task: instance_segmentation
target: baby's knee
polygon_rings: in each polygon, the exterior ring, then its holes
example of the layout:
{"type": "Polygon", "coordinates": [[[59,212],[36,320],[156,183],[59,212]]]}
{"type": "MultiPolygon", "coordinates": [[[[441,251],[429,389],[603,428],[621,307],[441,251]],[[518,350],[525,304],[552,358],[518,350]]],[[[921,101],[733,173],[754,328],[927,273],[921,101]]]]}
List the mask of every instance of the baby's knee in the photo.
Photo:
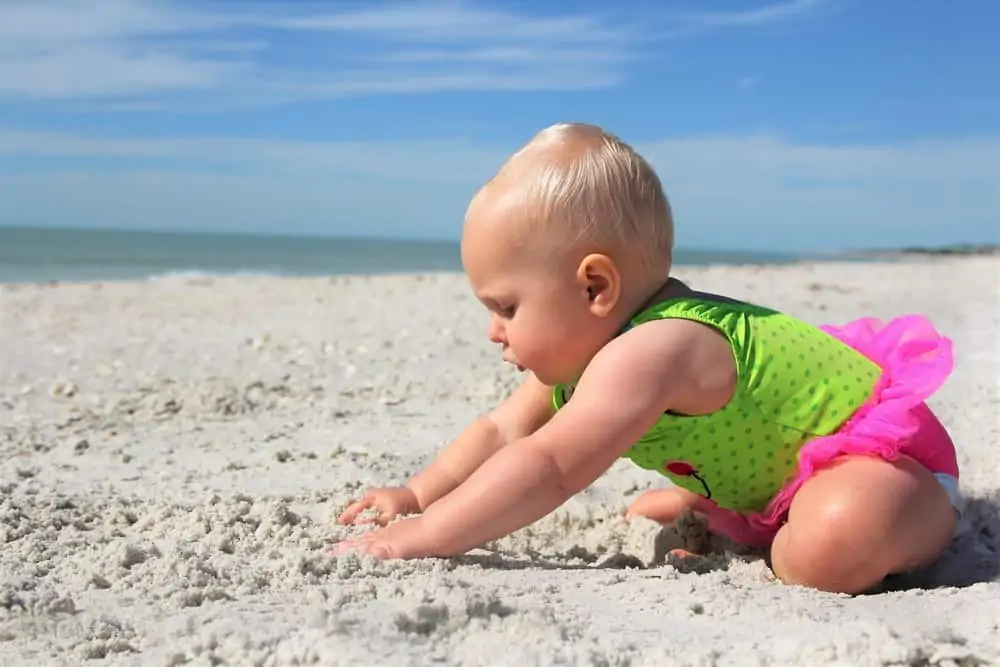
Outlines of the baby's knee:
{"type": "Polygon", "coordinates": [[[857,538],[857,517],[842,507],[832,505],[819,513],[799,522],[785,524],[777,534],[771,548],[772,567],[776,576],[786,584],[799,585],[826,591],[853,594],[863,592],[878,584],[890,572],[875,543],[857,538]]]}

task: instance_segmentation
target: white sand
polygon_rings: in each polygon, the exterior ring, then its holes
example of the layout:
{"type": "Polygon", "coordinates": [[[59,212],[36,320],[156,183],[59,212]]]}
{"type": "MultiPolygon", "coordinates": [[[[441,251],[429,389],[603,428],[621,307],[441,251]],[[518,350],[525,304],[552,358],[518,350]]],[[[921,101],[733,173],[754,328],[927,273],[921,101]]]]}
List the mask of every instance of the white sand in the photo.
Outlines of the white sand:
{"type": "Polygon", "coordinates": [[[971,504],[959,538],[937,569],[891,586],[905,589],[852,598],[780,585],[759,560],[720,556],[699,574],[652,562],[677,536],[648,524],[624,525],[619,514],[637,490],[662,482],[624,462],[553,516],[495,545],[496,551],[448,561],[380,562],[325,554],[326,545],[347,533],[331,520],[361,485],[399,483],[517,380],[485,338],[485,317],[460,276],[289,280],[243,278],[0,288],[0,664],[79,664],[89,657],[114,665],[460,664],[465,665],[1000,665],[1000,520],[995,503],[1000,502],[1000,258],[917,259],[898,264],[833,264],[779,268],[717,268],[679,271],[696,286],[762,301],[818,322],[918,311],[928,314],[957,344],[959,370],[932,402],[957,437],[971,504]]]}

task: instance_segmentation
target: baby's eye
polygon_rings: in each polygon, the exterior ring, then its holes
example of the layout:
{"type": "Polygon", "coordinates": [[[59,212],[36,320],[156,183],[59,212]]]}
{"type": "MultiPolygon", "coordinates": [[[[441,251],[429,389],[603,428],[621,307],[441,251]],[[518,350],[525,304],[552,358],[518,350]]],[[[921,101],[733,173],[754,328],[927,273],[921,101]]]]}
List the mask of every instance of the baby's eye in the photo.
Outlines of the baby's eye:
{"type": "Polygon", "coordinates": [[[501,306],[497,309],[500,315],[505,318],[509,318],[513,317],[516,311],[516,306],[510,305],[512,306],[501,306]]]}

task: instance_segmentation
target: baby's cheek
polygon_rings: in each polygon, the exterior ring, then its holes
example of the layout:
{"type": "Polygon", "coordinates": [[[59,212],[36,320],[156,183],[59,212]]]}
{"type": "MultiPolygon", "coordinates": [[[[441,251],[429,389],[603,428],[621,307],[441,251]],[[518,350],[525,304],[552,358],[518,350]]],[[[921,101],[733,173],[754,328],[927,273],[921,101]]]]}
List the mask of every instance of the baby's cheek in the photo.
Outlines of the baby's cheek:
{"type": "Polygon", "coordinates": [[[526,331],[518,331],[516,337],[512,337],[511,344],[519,359],[526,365],[530,365],[534,362],[543,361],[552,356],[558,350],[558,346],[543,328],[526,331]]]}
{"type": "Polygon", "coordinates": [[[548,358],[554,361],[573,356],[575,348],[579,347],[573,337],[573,333],[557,323],[552,323],[539,332],[532,342],[535,354],[548,358]]]}

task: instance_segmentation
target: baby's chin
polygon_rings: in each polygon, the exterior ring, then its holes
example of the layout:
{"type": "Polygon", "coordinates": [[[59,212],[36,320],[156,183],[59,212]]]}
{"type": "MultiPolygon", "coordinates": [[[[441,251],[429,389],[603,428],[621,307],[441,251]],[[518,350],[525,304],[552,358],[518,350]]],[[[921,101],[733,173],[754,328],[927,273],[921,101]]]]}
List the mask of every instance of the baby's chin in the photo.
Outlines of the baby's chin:
{"type": "Polygon", "coordinates": [[[541,379],[538,373],[532,369],[520,364],[513,362],[507,362],[514,367],[519,374],[524,374],[529,373],[535,375],[536,379],[541,379]]]}
{"type": "Polygon", "coordinates": [[[526,366],[516,361],[510,360],[505,360],[505,362],[515,367],[519,373],[530,373],[534,375],[537,380],[546,385],[553,387],[560,384],[568,384],[573,382],[578,378],[574,377],[562,377],[567,375],[565,368],[561,369],[545,368],[537,368],[526,366]]]}
{"type": "Polygon", "coordinates": [[[547,386],[554,387],[558,385],[562,385],[571,384],[574,380],[574,378],[565,378],[558,374],[548,374],[543,371],[528,369],[525,371],[532,373],[538,381],[547,386]]]}

